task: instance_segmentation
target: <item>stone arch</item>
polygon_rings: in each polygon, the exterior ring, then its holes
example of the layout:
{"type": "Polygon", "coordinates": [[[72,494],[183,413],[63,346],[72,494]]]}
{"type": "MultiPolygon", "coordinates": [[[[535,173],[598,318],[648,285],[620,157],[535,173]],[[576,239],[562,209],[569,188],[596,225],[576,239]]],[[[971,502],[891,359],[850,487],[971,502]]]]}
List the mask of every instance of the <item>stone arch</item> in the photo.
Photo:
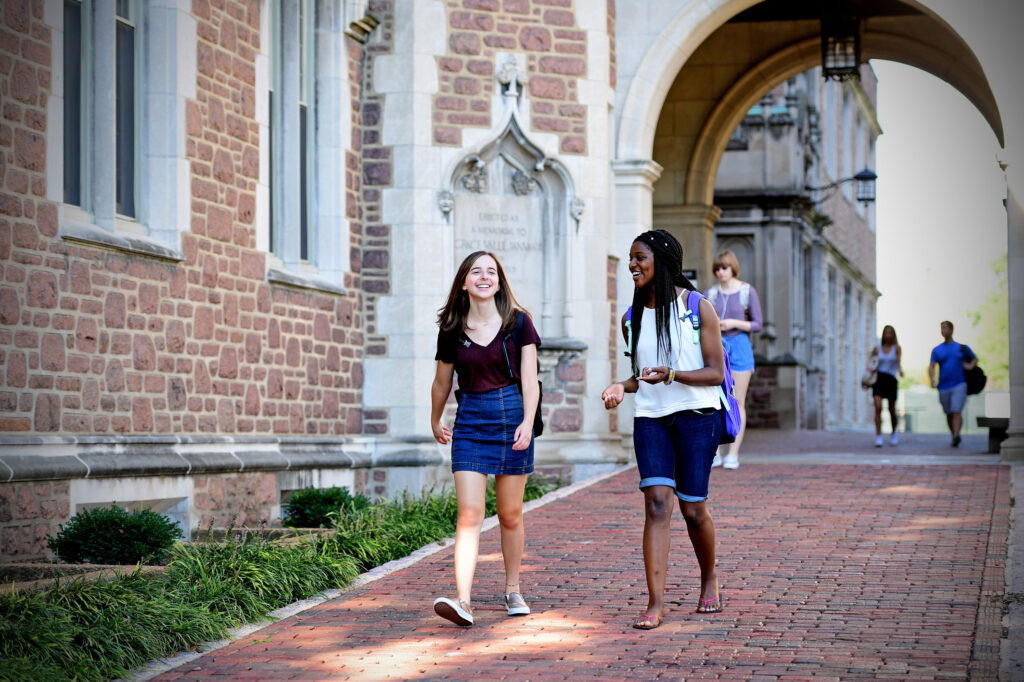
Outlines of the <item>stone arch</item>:
{"type": "MultiPolygon", "coordinates": [[[[619,121],[616,157],[621,160],[651,158],[657,121],[669,89],[683,67],[698,47],[718,29],[739,13],[760,3],[747,0],[710,0],[706,3],[691,3],[670,20],[645,53],[621,99],[622,113],[619,121]]],[[[977,107],[989,124],[1000,143],[1004,143],[1003,126],[994,95],[977,58],[964,40],[935,12],[917,0],[893,0],[892,4],[911,8],[918,14],[910,18],[872,17],[866,22],[863,35],[862,52],[864,59],[889,59],[920,68],[948,82],[977,107]]],[[[793,37],[792,43],[750,69],[781,69],[790,60],[794,60],[792,75],[820,63],[820,41],[816,30],[811,34],[793,37]]],[[[762,84],[761,93],[776,84],[781,78],[762,84]]],[[[759,79],[756,74],[752,79],[740,79],[749,87],[759,79]]],[[[737,95],[738,82],[728,91],[737,95]]]]}

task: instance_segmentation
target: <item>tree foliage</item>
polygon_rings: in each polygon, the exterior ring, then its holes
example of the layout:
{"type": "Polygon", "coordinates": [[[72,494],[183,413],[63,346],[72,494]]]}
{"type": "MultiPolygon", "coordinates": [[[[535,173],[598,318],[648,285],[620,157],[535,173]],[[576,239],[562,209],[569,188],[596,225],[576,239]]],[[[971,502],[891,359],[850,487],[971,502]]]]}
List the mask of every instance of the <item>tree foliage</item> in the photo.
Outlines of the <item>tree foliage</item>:
{"type": "Polygon", "coordinates": [[[968,313],[973,327],[980,331],[977,347],[973,349],[979,358],[979,363],[988,375],[988,388],[1006,388],[1009,384],[1009,303],[1007,257],[1005,253],[993,262],[992,267],[997,276],[997,286],[978,307],[974,312],[968,313]]]}

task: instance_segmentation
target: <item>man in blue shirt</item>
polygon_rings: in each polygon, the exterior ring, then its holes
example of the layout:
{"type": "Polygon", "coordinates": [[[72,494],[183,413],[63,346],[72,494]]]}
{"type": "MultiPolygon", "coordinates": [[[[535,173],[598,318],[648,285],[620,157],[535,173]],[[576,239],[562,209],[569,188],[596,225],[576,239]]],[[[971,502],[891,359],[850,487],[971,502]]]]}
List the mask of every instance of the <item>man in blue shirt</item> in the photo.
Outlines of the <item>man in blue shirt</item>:
{"type": "Polygon", "coordinates": [[[931,386],[938,389],[940,402],[947,417],[947,423],[952,436],[951,446],[957,447],[961,441],[962,412],[967,396],[967,386],[964,370],[973,368],[977,363],[977,357],[969,347],[953,341],[953,324],[949,320],[940,323],[940,332],[944,341],[932,350],[928,372],[931,386]],[[938,381],[936,381],[936,367],[938,371],[938,381]]]}

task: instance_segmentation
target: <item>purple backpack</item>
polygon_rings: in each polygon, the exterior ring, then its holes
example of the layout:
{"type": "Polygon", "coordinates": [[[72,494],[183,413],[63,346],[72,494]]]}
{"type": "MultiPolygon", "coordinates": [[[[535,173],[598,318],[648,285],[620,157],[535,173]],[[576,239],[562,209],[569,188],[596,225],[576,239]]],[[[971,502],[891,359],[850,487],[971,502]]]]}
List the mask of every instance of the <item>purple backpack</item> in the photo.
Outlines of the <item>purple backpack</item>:
{"type": "MultiPolygon", "coordinates": [[[[731,371],[731,366],[728,354],[724,349],[723,343],[723,355],[725,368],[723,382],[717,388],[720,400],[723,408],[721,412],[724,424],[723,434],[720,443],[725,444],[734,442],[741,429],[741,418],[738,402],[734,395],[734,381],[731,371]]],[[[699,303],[702,296],[699,292],[691,291],[688,295],[687,302],[688,308],[679,319],[689,316],[693,329],[693,342],[700,344],[700,320],[699,303]]],[[[631,305],[626,312],[627,342],[627,355],[632,349],[631,305]]],[[[637,372],[635,358],[631,358],[634,377],[637,372]]]]}

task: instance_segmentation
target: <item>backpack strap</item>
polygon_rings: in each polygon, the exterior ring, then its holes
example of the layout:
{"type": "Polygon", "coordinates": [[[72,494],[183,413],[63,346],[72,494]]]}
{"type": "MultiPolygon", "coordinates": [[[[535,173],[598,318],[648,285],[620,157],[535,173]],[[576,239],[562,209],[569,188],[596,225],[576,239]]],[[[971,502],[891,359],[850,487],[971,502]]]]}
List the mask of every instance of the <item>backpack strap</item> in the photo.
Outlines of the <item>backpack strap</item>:
{"type": "Polygon", "coordinates": [[[681,317],[682,318],[689,317],[693,330],[692,339],[693,343],[700,344],[700,326],[701,322],[699,304],[702,296],[699,292],[691,290],[687,297],[687,309],[681,317]]]}
{"type": "Polygon", "coordinates": [[[516,326],[505,335],[502,344],[502,348],[508,373],[511,379],[519,383],[519,376],[512,365],[506,344],[511,339],[516,349],[521,353],[523,332],[525,321],[525,313],[521,311],[518,314],[516,326]]]}

